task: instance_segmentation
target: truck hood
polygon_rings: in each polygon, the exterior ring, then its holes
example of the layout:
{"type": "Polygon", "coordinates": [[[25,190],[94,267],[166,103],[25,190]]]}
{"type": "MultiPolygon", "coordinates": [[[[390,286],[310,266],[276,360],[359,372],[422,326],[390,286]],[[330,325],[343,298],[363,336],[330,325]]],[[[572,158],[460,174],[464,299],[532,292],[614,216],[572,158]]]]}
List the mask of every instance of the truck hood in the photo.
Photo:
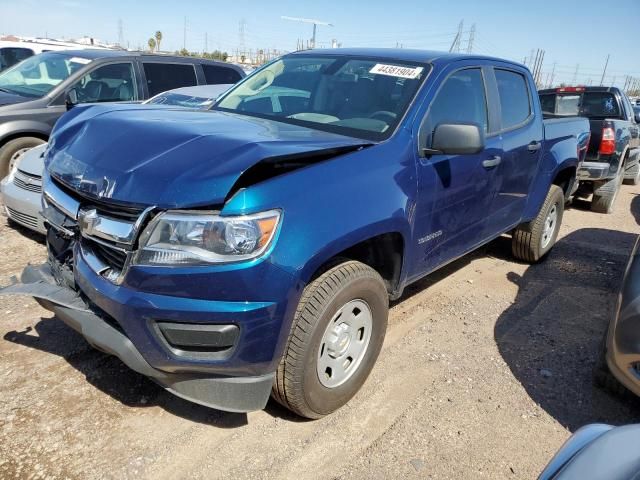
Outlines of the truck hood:
{"type": "Polygon", "coordinates": [[[168,208],[222,205],[243,172],[258,164],[280,158],[295,157],[297,165],[328,158],[332,152],[341,153],[359,148],[362,140],[275,121],[216,111],[198,111],[147,105],[94,106],[74,108],[61,119],[50,140],[50,146],[45,161],[50,175],[70,188],[86,196],[121,204],[143,206],[151,205],[168,208]]]}

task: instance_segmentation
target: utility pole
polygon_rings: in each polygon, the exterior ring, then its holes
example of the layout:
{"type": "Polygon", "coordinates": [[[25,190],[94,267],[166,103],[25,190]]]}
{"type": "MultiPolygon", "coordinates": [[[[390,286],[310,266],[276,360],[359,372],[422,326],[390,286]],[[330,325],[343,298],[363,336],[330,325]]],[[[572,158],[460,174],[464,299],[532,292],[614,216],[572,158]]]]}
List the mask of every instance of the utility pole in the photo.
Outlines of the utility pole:
{"type": "Polygon", "coordinates": [[[328,26],[333,27],[333,24],[317,20],[304,18],[281,16],[281,19],[286,20],[299,22],[306,23],[311,23],[313,26],[312,32],[312,36],[310,46],[312,49],[316,47],[316,40],[317,26],[319,25],[324,26],[328,26]]]}
{"type": "Polygon", "coordinates": [[[610,56],[610,54],[608,54],[607,57],[603,71],[601,80],[600,85],[601,86],[603,85],[606,72],[610,56]]]}
{"type": "Polygon", "coordinates": [[[476,23],[472,24],[469,36],[467,48],[467,53],[469,54],[473,52],[473,46],[475,37],[476,23]]]}
{"type": "Polygon", "coordinates": [[[205,32],[205,38],[204,49],[204,53],[208,52],[208,32],[205,32]]]}
{"type": "Polygon", "coordinates": [[[579,70],[579,64],[576,64],[576,67],[573,78],[572,83],[574,85],[576,84],[579,70]]]}
{"type": "Polygon", "coordinates": [[[184,19],[183,30],[183,49],[187,50],[186,49],[186,36],[187,20],[185,15],[184,19]]]}

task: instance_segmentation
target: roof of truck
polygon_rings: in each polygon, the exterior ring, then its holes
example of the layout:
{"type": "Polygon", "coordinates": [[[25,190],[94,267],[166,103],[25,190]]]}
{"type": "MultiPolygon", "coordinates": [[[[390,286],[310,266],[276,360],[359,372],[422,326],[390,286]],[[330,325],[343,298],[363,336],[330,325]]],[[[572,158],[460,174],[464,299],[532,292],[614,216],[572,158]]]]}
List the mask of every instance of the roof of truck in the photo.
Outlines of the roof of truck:
{"type": "Polygon", "coordinates": [[[453,60],[476,59],[498,61],[520,65],[519,63],[500,58],[474,54],[470,54],[452,53],[436,51],[414,49],[396,48],[337,48],[335,49],[320,49],[306,50],[292,53],[291,55],[331,55],[362,56],[382,58],[387,58],[390,60],[395,60],[425,63],[430,63],[441,59],[446,60],[453,60]]]}

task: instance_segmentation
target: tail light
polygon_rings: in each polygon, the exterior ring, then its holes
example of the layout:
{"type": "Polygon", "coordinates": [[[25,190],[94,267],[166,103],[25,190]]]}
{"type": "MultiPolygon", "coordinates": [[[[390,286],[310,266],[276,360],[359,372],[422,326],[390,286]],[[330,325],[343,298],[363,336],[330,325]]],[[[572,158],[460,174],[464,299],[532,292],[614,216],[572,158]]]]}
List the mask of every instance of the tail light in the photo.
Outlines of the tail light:
{"type": "Polygon", "coordinates": [[[609,126],[604,126],[602,130],[602,135],[600,144],[599,149],[599,154],[605,155],[609,155],[615,153],[616,149],[615,140],[615,132],[613,128],[609,126]]]}

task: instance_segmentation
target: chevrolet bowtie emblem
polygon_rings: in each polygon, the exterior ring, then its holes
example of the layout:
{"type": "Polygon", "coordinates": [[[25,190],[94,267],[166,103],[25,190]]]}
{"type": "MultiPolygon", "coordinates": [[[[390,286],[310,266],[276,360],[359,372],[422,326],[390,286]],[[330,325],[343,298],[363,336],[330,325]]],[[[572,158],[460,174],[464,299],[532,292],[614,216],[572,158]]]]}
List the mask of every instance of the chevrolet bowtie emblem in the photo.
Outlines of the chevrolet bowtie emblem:
{"type": "Polygon", "coordinates": [[[97,212],[94,208],[90,210],[81,210],[78,214],[78,222],[80,230],[82,233],[90,235],[92,234],[95,227],[99,224],[100,220],[97,212]]]}

